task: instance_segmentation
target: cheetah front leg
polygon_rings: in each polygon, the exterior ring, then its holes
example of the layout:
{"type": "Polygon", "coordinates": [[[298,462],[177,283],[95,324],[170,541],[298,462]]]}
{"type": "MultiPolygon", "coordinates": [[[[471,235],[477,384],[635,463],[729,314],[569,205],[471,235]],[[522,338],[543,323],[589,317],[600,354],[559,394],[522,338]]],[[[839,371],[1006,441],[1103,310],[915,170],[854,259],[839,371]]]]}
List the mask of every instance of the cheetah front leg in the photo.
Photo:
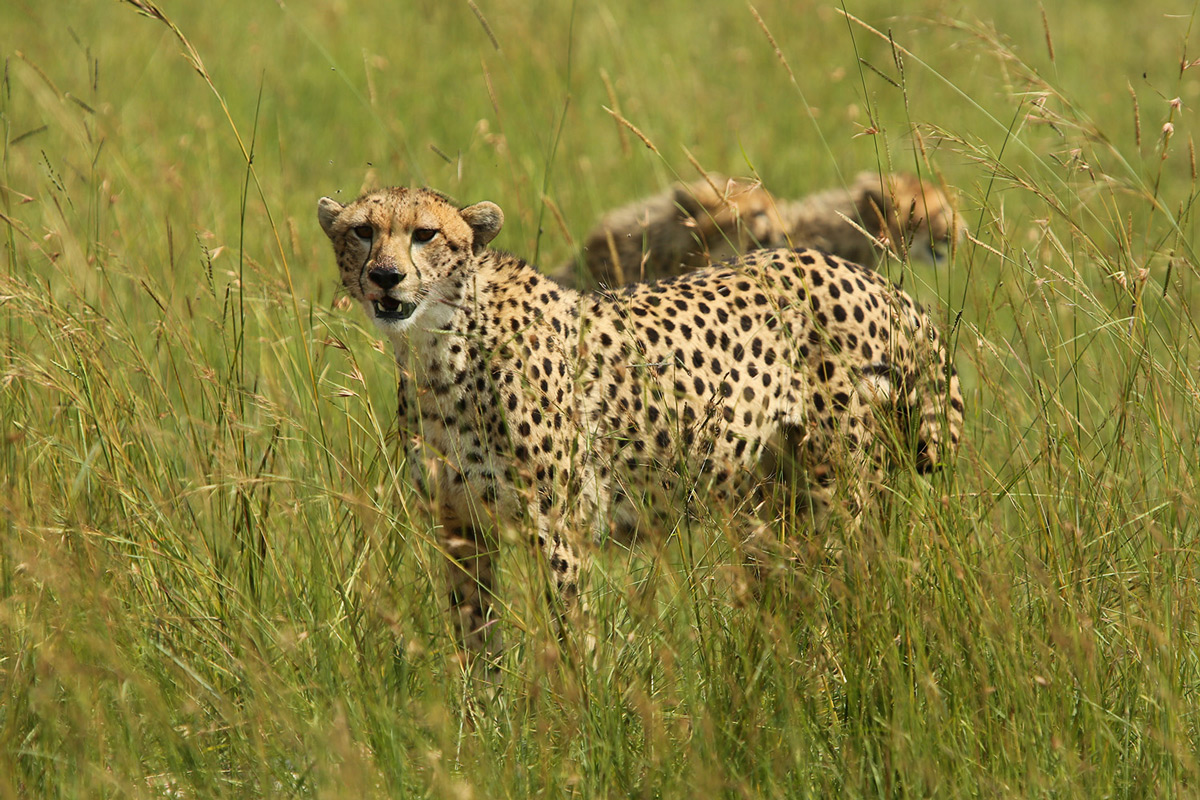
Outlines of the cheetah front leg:
{"type": "Polygon", "coordinates": [[[483,528],[468,519],[464,519],[454,507],[443,501],[440,506],[441,539],[444,551],[448,558],[447,572],[450,613],[457,644],[466,658],[483,654],[491,664],[501,654],[502,639],[496,627],[492,611],[492,602],[495,583],[493,561],[494,549],[491,538],[483,528]]]}
{"type": "MultiPolygon", "coordinates": [[[[548,580],[547,593],[549,604],[554,610],[560,641],[567,639],[568,632],[581,630],[585,625],[586,616],[579,601],[579,585],[582,571],[586,565],[583,547],[583,532],[592,519],[591,511],[583,511],[594,507],[590,497],[581,497],[575,492],[563,492],[563,499],[545,503],[551,508],[547,513],[531,510],[536,516],[537,543],[548,580]],[[568,511],[563,507],[567,495],[571,495],[572,509],[568,511]]],[[[590,648],[591,637],[584,638],[590,648]]]]}
{"type": "Polygon", "coordinates": [[[538,543],[548,574],[553,586],[554,594],[563,609],[569,612],[577,605],[579,580],[582,564],[581,552],[577,544],[577,536],[568,526],[540,524],[538,532],[538,543]]]}

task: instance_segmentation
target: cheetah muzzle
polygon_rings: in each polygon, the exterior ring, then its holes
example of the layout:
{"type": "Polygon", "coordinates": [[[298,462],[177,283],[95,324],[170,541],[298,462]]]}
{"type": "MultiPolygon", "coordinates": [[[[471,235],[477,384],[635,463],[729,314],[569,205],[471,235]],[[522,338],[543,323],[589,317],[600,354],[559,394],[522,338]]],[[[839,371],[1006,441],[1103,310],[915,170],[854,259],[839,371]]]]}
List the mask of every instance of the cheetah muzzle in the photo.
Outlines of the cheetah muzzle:
{"type": "Polygon", "coordinates": [[[724,265],[606,292],[582,293],[561,287],[515,256],[487,248],[504,223],[501,209],[487,201],[464,207],[428,189],[393,188],[368,193],[346,205],[322,197],[317,216],[334,249],[344,287],[392,343],[399,368],[399,418],[405,441],[418,442],[438,460],[432,487],[449,567],[449,605],[459,640],[471,652],[495,652],[493,551],[502,538],[494,535],[498,523],[527,529],[565,606],[575,601],[585,542],[637,523],[647,509],[665,509],[677,517],[709,497],[740,501],[789,470],[805,474],[813,524],[823,524],[822,509],[839,508],[857,514],[899,440],[909,442],[906,458],[914,470],[925,471],[942,464],[958,442],[964,412],[957,377],[933,321],[915,302],[872,270],[814,250],[760,250],[724,265]]]}
{"type": "Polygon", "coordinates": [[[385,296],[373,302],[374,315],[378,319],[388,321],[401,321],[409,319],[417,309],[417,303],[410,301],[402,301],[389,296],[385,296]]]}

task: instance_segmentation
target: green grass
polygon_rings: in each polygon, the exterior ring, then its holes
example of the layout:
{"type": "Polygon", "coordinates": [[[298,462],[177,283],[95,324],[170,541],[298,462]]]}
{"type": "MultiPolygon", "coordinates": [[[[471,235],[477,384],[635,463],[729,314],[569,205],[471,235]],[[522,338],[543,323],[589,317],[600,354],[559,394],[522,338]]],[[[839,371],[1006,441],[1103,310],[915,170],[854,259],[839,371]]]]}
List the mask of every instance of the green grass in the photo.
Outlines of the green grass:
{"type": "Polygon", "coordinates": [[[483,1],[468,3],[164,3],[164,11],[204,64],[200,75],[169,28],[117,3],[13,1],[0,7],[4,71],[0,94],[0,351],[0,797],[606,797],[1191,796],[1200,781],[1197,521],[1200,408],[1193,108],[1200,102],[1191,6],[1170,15],[1075,0],[1041,11],[1031,4],[917,3],[903,18],[877,0],[795,10],[796,3],[768,0],[755,5],[780,52],[744,3],[483,1]],[[974,232],[947,268],[891,264],[888,274],[933,308],[953,342],[967,397],[966,440],[955,467],[929,480],[897,476],[890,501],[872,512],[876,534],[845,542],[840,560],[812,559],[751,603],[732,600],[725,519],[681,520],[682,534],[645,548],[596,552],[587,590],[600,643],[592,655],[556,639],[521,547],[503,559],[510,653],[496,697],[476,692],[453,666],[434,523],[410,487],[396,442],[392,359],[356,310],[336,307],[336,270],[314,216],[319,195],[354,196],[364,184],[418,183],[503,206],[508,222],[496,245],[551,266],[565,260],[600,212],[693,174],[689,154],[710,170],[761,177],[780,197],[798,196],[875,167],[944,176],[974,232]],[[614,106],[656,146],[647,148],[604,109],[614,106]]]}

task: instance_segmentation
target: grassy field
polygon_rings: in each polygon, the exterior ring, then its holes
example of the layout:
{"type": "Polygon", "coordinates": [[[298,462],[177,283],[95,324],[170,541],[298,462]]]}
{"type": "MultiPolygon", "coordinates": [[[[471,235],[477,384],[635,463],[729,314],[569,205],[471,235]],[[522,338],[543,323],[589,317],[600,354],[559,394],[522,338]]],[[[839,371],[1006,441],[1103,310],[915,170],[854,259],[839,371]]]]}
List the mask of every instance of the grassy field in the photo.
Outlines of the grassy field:
{"type": "Polygon", "coordinates": [[[13,0],[0,5],[4,74],[0,92],[0,799],[128,797],[1189,797],[1200,791],[1200,569],[1196,549],[1200,431],[1195,116],[1200,97],[1194,4],[934,2],[856,0],[797,9],[798,2],[627,2],[162,2],[168,25],[127,3],[13,0]],[[397,457],[392,358],[356,310],[340,307],[335,267],[314,215],[318,196],[354,197],[363,185],[425,183],[466,201],[496,200],[508,219],[496,245],[551,267],[566,259],[600,212],[695,174],[689,158],[714,171],[758,177],[783,198],[839,184],[863,169],[918,171],[953,186],[972,234],[946,266],[888,264],[889,275],[932,308],[954,345],[968,404],[965,443],[954,467],[928,480],[897,475],[866,536],[844,542],[841,559],[814,559],[752,603],[731,601],[725,519],[679,520],[679,534],[645,548],[597,552],[587,588],[600,644],[587,656],[570,637],[559,647],[520,547],[503,561],[509,653],[499,692],[482,695],[458,671],[444,613],[436,530],[397,457]],[[636,126],[653,148],[615,121],[607,106],[636,126]]]}

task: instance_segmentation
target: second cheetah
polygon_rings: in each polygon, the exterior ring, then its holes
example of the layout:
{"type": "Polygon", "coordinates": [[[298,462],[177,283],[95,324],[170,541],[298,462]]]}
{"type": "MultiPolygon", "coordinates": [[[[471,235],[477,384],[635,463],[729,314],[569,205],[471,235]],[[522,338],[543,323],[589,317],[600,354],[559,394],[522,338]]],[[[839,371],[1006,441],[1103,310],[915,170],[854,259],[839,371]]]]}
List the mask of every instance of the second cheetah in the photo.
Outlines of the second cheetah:
{"type": "MultiPolygon", "coordinates": [[[[877,172],[863,172],[846,188],[829,189],[794,200],[776,199],[760,185],[711,175],[688,184],[678,184],[657,195],[634,202],[606,214],[586,238],[580,258],[596,285],[611,287],[638,280],[652,280],[675,275],[757,249],[777,247],[806,247],[822,250],[865,266],[874,266],[886,249],[937,263],[947,257],[950,247],[964,235],[967,228],[944,193],[932,184],[908,173],[887,174],[882,180],[877,172]]],[[[574,259],[552,274],[556,280],[576,288],[583,282],[574,259]]]]}

